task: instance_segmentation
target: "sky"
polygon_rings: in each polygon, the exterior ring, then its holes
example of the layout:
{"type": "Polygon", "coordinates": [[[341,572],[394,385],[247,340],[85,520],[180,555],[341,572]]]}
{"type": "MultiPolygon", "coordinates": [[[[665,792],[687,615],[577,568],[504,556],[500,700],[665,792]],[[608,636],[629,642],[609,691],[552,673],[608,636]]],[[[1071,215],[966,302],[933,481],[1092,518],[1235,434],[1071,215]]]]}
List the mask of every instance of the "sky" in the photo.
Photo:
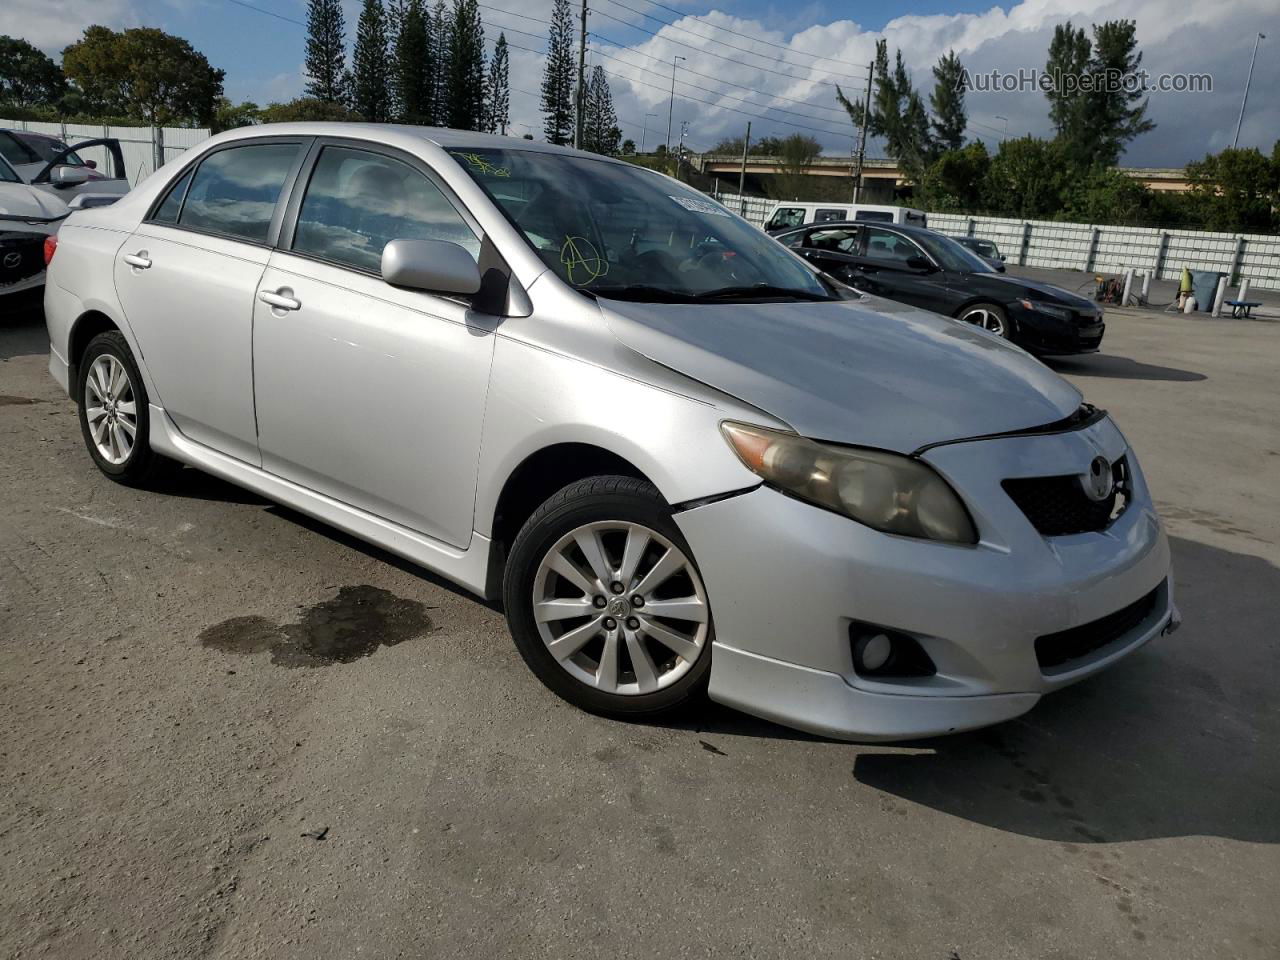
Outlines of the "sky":
{"type": "MultiPolygon", "coordinates": [[[[650,149],[667,138],[668,114],[673,116],[673,141],[687,122],[687,146],[701,152],[752,123],[752,138],[802,132],[817,138],[829,156],[851,153],[854,130],[835,99],[837,85],[852,98],[861,93],[877,37],[902,50],[918,90],[932,89],[931,66],[951,48],[974,75],[1042,68],[1053,27],[1067,20],[1085,26],[1111,19],[1134,18],[1144,66],[1153,73],[1205,72],[1212,77],[1212,93],[1152,93],[1149,112],[1157,128],[1130,144],[1122,165],[1175,168],[1231,145],[1256,33],[1268,34],[1260,48],[1239,143],[1269,152],[1280,133],[1280,4],[1273,0],[1228,0],[1200,5],[1183,0],[1028,0],[1000,5],[967,0],[890,2],[799,0],[590,0],[588,65],[600,64],[607,72],[624,136],[650,149]],[[687,58],[676,64],[676,95],[671,98],[674,56],[687,58]]],[[[117,28],[151,25],[184,37],[226,73],[226,95],[263,104],[300,96],[305,82],[302,70],[306,0],[4,0],[0,5],[0,33],[23,37],[55,57],[93,22],[117,28]]],[[[479,0],[488,41],[504,31],[511,46],[511,132],[543,137],[538,97],[551,0],[479,0]]],[[[1005,137],[1050,135],[1046,100],[1040,92],[969,92],[970,136],[994,149],[1005,137]]],[[[353,41],[361,0],[345,0],[348,42],[353,41]]],[[[884,153],[873,141],[869,154],[884,153]]]]}

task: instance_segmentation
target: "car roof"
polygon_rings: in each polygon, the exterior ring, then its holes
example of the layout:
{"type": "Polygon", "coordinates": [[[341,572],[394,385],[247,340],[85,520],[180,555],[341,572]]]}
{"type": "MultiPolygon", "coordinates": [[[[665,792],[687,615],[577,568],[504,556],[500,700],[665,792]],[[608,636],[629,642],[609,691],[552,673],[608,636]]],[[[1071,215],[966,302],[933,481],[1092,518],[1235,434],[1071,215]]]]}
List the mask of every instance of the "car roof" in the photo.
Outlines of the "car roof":
{"type": "Polygon", "coordinates": [[[447,128],[414,125],[335,121],[304,121],[273,124],[261,124],[239,128],[222,135],[224,143],[232,139],[286,135],[367,139],[373,141],[386,140],[388,134],[417,138],[445,149],[502,149],[559,154],[619,163],[623,162],[598,154],[557,145],[514,137],[447,128]]]}
{"type": "Polygon", "coordinates": [[[912,225],[901,224],[884,221],[856,220],[857,221],[846,220],[842,221],[830,221],[805,224],[787,231],[779,236],[783,236],[804,231],[819,229],[833,229],[863,227],[873,227],[911,235],[947,236],[931,229],[912,225]]]}

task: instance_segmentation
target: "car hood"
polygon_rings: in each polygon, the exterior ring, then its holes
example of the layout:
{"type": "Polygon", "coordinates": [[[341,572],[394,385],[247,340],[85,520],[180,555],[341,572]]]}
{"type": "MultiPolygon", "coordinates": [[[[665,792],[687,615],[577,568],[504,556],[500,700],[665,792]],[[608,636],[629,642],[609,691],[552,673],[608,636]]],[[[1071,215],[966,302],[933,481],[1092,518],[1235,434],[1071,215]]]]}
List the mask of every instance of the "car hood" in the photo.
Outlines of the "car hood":
{"type": "Polygon", "coordinates": [[[1025,352],[990,334],[941,316],[874,297],[853,301],[787,303],[657,304],[602,300],[598,302],[615,338],[652,360],[757,407],[813,439],[909,452],[929,444],[1041,426],[1068,417],[1082,402],[1080,392],[1025,352]]]}
{"type": "Polygon", "coordinates": [[[0,217],[39,220],[55,220],[67,216],[70,211],[68,205],[58,198],[24,184],[5,182],[0,182],[0,217]]]}
{"type": "Polygon", "coordinates": [[[1005,274],[991,273],[982,274],[985,279],[997,282],[1009,288],[1010,298],[1024,297],[1028,299],[1049,297],[1049,302],[1065,303],[1079,309],[1096,309],[1094,303],[1088,298],[1056,286],[1027,278],[1005,274]]]}

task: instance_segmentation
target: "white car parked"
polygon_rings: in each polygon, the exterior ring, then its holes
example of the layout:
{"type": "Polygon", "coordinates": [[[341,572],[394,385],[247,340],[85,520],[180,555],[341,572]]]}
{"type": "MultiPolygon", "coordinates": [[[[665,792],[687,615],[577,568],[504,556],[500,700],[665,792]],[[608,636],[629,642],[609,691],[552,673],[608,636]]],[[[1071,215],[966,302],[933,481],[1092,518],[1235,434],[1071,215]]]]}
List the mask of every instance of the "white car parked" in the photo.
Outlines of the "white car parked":
{"type": "Polygon", "coordinates": [[[542,144],[472,133],[386,125],[310,123],[259,126],[218,135],[160,170],[112,208],[80,212],[63,227],[45,290],[52,374],[78,403],[87,454],[108,478],[139,485],[157,481],[176,460],[220,476],[382,546],[503,604],[517,648],[537,677],[563,698],[594,712],[639,718],[672,711],[700,693],[778,722],[843,738],[886,739],[940,734],[1005,720],[1027,711],[1045,694],[1102,670],[1177,625],[1168,545],[1134,452],[1110,417],[1021,349],[970,325],[840,288],[757,228],[682,183],[625,162],[542,144]]]}
{"type": "Polygon", "coordinates": [[[56,197],[26,184],[6,161],[0,156],[0,298],[35,288],[44,283],[45,268],[44,249],[46,238],[52,236],[71,212],[69,205],[56,197]]]}

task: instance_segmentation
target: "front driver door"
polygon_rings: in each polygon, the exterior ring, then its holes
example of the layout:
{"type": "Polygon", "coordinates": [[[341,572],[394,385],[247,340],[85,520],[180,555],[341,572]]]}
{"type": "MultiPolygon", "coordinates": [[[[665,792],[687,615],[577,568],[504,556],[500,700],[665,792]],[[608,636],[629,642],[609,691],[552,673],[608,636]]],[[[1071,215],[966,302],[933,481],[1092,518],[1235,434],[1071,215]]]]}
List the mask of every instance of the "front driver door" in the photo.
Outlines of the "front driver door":
{"type": "Polygon", "coordinates": [[[302,175],[276,250],[258,287],[254,327],[254,382],[263,468],[328,496],[450,544],[465,548],[471,538],[479,444],[497,318],[476,314],[463,300],[389,286],[380,277],[381,250],[391,239],[438,239],[456,242],[478,255],[478,233],[419,161],[371,146],[331,142],[324,144],[302,175]]]}

